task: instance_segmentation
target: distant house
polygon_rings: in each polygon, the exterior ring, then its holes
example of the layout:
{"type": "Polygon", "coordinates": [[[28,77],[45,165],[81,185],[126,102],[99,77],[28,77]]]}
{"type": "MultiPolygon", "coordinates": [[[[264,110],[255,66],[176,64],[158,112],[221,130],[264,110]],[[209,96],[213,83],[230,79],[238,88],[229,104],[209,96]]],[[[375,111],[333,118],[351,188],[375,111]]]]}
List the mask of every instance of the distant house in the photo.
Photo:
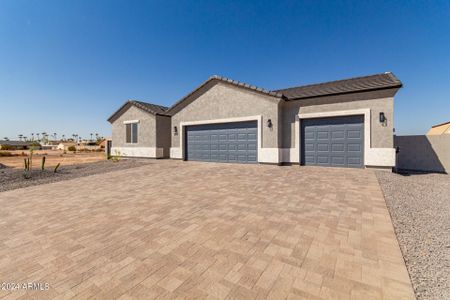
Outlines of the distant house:
{"type": "Polygon", "coordinates": [[[450,122],[446,122],[444,123],[439,124],[432,126],[432,128],[428,131],[427,135],[437,135],[450,134],[450,122]]]}
{"type": "Polygon", "coordinates": [[[3,140],[1,141],[0,142],[0,149],[5,150],[26,150],[30,148],[32,144],[35,148],[40,149],[41,149],[41,145],[39,143],[35,142],[15,141],[7,141],[3,140]]]}
{"type": "Polygon", "coordinates": [[[41,145],[43,151],[44,150],[56,150],[59,144],[58,142],[54,141],[50,141],[46,144],[41,145]]]}
{"type": "Polygon", "coordinates": [[[95,151],[101,148],[100,147],[95,141],[82,141],[84,142],[80,142],[79,145],[78,149],[81,150],[95,151]]]}
{"type": "Polygon", "coordinates": [[[57,147],[58,150],[61,150],[68,151],[68,148],[72,146],[76,146],[75,147],[78,145],[74,142],[61,142],[57,147]]]}
{"type": "Polygon", "coordinates": [[[106,138],[102,140],[99,144],[99,145],[101,149],[105,149],[107,144],[108,140],[111,140],[110,136],[109,138],[106,138]]]}

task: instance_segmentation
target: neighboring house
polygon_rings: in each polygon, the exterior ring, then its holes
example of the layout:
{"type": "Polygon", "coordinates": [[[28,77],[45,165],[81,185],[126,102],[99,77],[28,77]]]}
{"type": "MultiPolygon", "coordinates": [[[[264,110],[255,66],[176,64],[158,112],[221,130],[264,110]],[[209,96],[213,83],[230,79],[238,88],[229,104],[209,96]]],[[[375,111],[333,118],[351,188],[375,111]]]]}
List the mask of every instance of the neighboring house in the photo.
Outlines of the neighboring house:
{"type": "Polygon", "coordinates": [[[52,144],[43,144],[42,146],[41,144],[42,150],[56,150],[58,145],[52,144]]]}
{"type": "Polygon", "coordinates": [[[1,140],[0,143],[0,149],[7,150],[24,150],[29,149],[32,144],[33,144],[36,149],[40,149],[41,147],[41,145],[40,144],[35,142],[17,141],[9,141],[1,140]]]}
{"type": "Polygon", "coordinates": [[[99,144],[98,142],[98,146],[102,149],[105,149],[107,145],[108,140],[111,140],[111,138],[107,137],[108,138],[104,138],[99,144]]]}
{"type": "Polygon", "coordinates": [[[62,142],[58,144],[57,149],[60,150],[68,151],[69,147],[74,146],[76,147],[78,145],[74,142],[62,142]]]}
{"type": "Polygon", "coordinates": [[[213,76],[168,109],[151,104],[134,101],[126,102],[109,120],[112,124],[112,151],[117,150],[124,156],[159,157],[169,156],[165,150],[170,146],[170,158],[189,160],[246,163],[270,163],[275,164],[290,163],[308,165],[347,167],[369,167],[390,168],[395,166],[395,150],[393,144],[393,116],[394,96],[403,85],[391,72],[381,74],[271,91],[222,77],[213,76]],[[156,142],[164,139],[164,147],[156,142]]]}
{"type": "Polygon", "coordinates": [[[432,128],[428,131],[427,135],[437,135],[450,134],[450,122],[446,122],[444,123],[432,126],[432,128]]]}

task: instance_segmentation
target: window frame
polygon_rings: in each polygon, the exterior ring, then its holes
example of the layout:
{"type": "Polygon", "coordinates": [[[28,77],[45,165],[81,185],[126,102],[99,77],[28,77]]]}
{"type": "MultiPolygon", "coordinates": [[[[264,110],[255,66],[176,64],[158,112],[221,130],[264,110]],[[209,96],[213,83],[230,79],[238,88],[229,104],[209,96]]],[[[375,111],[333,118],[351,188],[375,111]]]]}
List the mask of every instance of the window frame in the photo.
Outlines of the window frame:
{"type": "Polygon", "coordinates": [[[139,138],[139,128],[138,126],[139,122],[137,121],[133,121],[131,122],[124,122],[125,128],[125,143],[128,144],[138,144],[139,141],[138,136],[139,138]],[[128,138],[129,136],[129,140],[128,138]]]}

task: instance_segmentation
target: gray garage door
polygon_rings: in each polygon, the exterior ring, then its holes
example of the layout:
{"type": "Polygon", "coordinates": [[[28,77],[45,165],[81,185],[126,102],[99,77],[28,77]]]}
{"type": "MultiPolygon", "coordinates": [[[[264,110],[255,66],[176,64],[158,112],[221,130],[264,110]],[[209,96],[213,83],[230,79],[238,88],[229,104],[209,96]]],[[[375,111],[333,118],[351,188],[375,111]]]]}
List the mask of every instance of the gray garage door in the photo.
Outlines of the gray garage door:
{"type": "Polygon", "coordinates": [[[350,116],[348,117],[338,117],[328,118],[306,119],[302,120],[301,134],[302,142],[301,160],[302,164],[308,165],[344,167],[362,168],[364,165],[364,120],[363,116],[350,116]]]}
{"type": "Polygon", "coordinates": [[[188,126],[186,129],[186,148],[185,156],[186,160],[239,163],[257,163],[257,121],[251,121],[249,122],[244,122],[188,126]]]}

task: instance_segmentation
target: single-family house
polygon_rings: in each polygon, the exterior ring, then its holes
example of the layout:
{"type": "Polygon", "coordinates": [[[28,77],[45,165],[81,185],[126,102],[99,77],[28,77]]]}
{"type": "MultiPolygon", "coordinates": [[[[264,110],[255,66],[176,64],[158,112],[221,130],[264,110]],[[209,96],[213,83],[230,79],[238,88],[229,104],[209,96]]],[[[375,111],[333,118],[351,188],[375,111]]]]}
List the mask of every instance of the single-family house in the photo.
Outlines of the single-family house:
{"type": "Polygon", "coordinates": [[[395,151],[393,143],[394,105],[394,96],[402,86],[401,82],[391,71],[380,74],[275,90],[268,90],[219,76],[212,76],[169,108],[133,100],[127,102],[108,119],[112,126],[112,151],[124,156],[162,158],[215,162],[289,164],[361,168],[365,167],[392,168],[395,164],[395,151]]]}
{"type": "Polygon", "coordinates": [[[69,147],[74,146],[76,147],[77,145],[77,143],[73,142],[60,142],[57,147],[58,150],[62,150],[67,151],[69,150],[69,147]]]}

